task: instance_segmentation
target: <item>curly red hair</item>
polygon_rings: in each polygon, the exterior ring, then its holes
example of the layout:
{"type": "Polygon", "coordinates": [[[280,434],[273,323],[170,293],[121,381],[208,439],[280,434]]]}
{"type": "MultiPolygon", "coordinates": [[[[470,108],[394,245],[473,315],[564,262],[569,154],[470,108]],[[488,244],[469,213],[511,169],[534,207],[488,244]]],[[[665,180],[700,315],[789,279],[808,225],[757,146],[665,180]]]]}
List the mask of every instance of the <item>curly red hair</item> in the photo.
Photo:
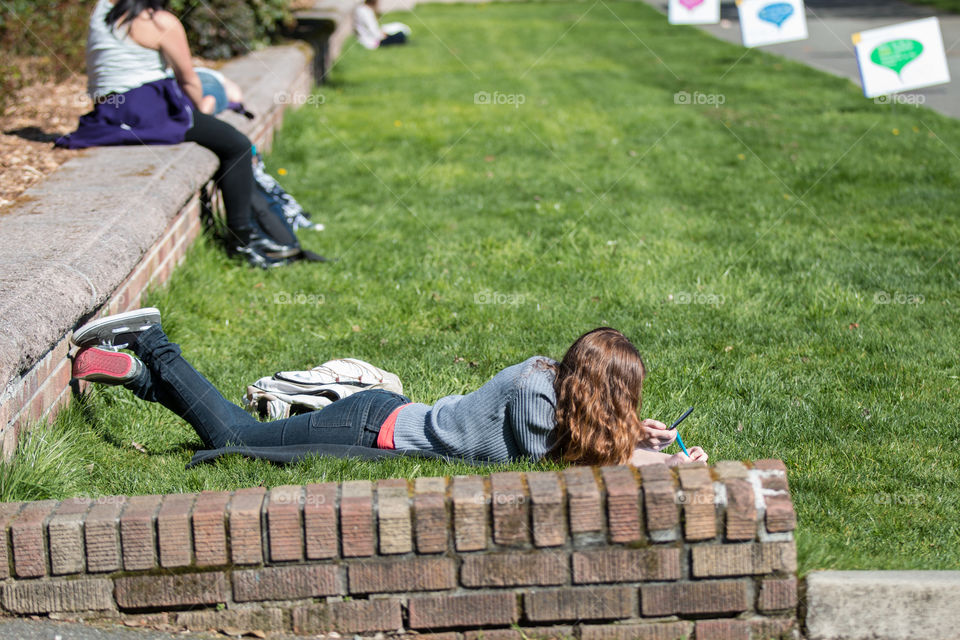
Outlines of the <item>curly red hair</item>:
{"type": "Polygon", "coordinates": [[[555,390],[557,399],[556,418],[556,443],[550,455],[558,461],[589,465],[623,464],[628,461],[641,434],[639,411],[642,400],[642,384],[646,374],[645,366],[637,349],[620,331],[607,327],[601,327],[579,336],[556,367],[555,390]]]}

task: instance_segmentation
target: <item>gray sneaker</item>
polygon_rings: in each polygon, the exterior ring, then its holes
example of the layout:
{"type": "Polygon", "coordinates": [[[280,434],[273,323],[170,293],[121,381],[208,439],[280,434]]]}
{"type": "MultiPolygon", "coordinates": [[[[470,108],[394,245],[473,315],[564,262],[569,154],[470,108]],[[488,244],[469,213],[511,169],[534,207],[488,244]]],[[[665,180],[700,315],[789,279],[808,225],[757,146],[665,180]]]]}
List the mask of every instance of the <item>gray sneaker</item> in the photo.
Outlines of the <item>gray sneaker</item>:
{"type": "Polygon", "coordinates": [[[72,342],[79,347],[99,347],[113,350],[126,348],[135,340],[138,334],[161,323],[160,313],[158,309],[150,307],[130,311],[101,318],[88,323],[73,333],[72,342]]]}

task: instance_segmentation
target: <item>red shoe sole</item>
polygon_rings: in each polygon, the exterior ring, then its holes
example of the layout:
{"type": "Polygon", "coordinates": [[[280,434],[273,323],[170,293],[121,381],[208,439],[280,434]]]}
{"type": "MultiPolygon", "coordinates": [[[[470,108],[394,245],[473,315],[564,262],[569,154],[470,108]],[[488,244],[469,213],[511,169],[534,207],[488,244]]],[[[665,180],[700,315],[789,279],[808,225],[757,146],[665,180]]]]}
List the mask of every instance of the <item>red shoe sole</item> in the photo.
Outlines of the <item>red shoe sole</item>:
{"type": "Polygon", "coordinates": [[[98,382],[122,382],[126,381],[133,368],[133,360],[131,356],[123,353],[106,351],[94,348],[89,348],[79,352],[75,358],[73,366],[73,377],[77,379],[98,382]]]}

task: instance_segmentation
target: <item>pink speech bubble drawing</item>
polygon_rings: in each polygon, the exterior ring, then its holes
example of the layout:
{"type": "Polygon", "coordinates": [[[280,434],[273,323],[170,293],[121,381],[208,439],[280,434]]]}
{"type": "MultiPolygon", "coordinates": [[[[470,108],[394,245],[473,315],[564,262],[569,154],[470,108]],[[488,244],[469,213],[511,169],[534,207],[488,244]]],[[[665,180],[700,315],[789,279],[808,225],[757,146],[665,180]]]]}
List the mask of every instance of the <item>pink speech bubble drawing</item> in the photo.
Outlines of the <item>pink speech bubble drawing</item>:
{"type": "Polygon", "coordinates": [[[704,0],[679,0],[679,3],[684,7],[689,10],[691,10],[698,6],[704,2],[704,0]]]}

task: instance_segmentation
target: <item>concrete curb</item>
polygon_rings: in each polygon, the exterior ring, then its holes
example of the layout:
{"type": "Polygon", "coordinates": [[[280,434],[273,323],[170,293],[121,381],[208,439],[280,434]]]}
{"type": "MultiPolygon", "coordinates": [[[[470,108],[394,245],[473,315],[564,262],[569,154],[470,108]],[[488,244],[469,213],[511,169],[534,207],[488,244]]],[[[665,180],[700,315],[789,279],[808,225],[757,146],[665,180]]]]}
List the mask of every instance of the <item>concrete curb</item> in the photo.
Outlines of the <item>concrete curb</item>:
{"type": "Polygon", "coordinates": [[[818,571],[807,575],[806,582],[807,633],[810,640],[911,640],[919,638],[926,640],[954,640],[960,633],[960,571],[818,571]]]}

